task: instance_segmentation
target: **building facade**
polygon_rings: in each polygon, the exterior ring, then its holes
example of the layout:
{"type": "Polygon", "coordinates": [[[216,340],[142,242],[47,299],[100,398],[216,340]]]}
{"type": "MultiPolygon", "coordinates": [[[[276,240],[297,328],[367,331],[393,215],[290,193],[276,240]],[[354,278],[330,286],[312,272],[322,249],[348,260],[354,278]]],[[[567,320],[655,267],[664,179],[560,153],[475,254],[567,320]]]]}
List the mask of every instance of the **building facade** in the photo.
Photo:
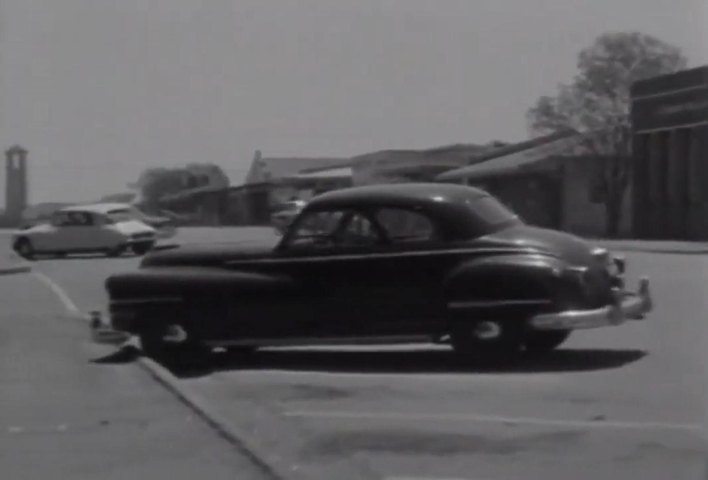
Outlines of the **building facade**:
{"type": "MultiPolygon", "coordinates": [[[[604,199],[598,194],[597,183],[599,158],[588,155],[582,145],[582,139],[573,132],[560,132],[502,148],[478,158],[474,164],[446,172],[437,177],[437,181],[460,183],[481,188],[491,193],[513,210],[528,223],[536,226],[562,230],[587,237],[599,237],[604,235],[607,229],[604,199]]],[[[628,235],[631,223],[631,205],[624,201],[619,234],[628,235]]]]}
{"type": "Polygon", "coordinates": [[[632,88],[633,167],[635,188],[633,194],[634,210],[633,227],[635,236],[648,239],[708,240],[708,65],[635,83],[632,88]]]}

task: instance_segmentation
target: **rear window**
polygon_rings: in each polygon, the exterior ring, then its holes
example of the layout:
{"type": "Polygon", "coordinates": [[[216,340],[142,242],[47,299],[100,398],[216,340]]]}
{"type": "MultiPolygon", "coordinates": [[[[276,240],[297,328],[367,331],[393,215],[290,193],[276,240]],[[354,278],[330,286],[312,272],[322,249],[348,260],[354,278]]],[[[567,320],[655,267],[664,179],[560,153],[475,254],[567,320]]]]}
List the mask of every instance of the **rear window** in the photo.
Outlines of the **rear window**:
{"type": "Polygon", "coordinates": [[[491,227],[514,221],[518,221],[518,217],[515,213],[493,197],[489,196],[485,196],[475,199],[466,201],[467,205],[478,218],[491,227]]]}

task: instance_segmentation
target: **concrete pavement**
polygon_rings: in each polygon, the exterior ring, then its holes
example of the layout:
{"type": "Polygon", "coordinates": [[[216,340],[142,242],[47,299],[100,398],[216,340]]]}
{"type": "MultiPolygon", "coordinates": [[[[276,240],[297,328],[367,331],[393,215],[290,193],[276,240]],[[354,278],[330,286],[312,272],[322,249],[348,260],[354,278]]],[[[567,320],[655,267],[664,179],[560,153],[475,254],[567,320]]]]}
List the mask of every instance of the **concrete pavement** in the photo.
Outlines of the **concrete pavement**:
{"type": "Polygon", "coordinates": [[[92,344],[87,326],[66,317],[64,307],[50,290],[32,274],[0,277],[0,433],[0,477],[14,480],[55,479],[59,480],[128,479],[263,479],[268,478],[230,445],[223,441],[188,409],[158,385],[142,370],[111,348],[92,344]]]}
{"type": "MultiPolygon", "coordinates": [[[[335,466],[344,459],[354,458],[388,479],[542,480],[591,479],[703,479],[704,463],[705,374],[708,300],[703,298],[708,259],[701,256],[640,254],[627,253],[630,279],[646,274],[653,278],[657,309],[646,322],[574,334],[568,344],[553,356],[514,367],[478,369],[460,363],[443,348],[345,349],[272,349],[248,358],[216,355],[211,366],[174,381],[205,399],[221,417],[240,423],[255,436],[263,436],[275,451],[300,456],[305,465],[335,466]],[[265,426],[277,424],[282,431],[265,426]],[[266,416],[277,416],[275,423],[266,416]]],[[[39,261],[37,267],[61,285],[82,311],[104,303],[103,278],[115,271],[135,268],[139,259],[127,257],[119,259],[83,259],[39,261]]]]}

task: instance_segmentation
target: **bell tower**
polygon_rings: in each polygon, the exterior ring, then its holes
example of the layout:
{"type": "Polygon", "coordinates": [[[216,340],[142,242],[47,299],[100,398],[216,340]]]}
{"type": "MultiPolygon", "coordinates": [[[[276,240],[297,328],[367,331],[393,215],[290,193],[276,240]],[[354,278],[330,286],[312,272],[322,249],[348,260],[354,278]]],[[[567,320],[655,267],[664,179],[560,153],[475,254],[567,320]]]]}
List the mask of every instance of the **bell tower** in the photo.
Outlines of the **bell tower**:
{"type": "Polygon", "coordinates": [[[5,214],[6,220],[13,223],[20,223],[22,212],[26,209],[28,200],[27,175],[27,150],[19,146],[13,146],[5,152],[6,156],[6,191],[5,214]]]}

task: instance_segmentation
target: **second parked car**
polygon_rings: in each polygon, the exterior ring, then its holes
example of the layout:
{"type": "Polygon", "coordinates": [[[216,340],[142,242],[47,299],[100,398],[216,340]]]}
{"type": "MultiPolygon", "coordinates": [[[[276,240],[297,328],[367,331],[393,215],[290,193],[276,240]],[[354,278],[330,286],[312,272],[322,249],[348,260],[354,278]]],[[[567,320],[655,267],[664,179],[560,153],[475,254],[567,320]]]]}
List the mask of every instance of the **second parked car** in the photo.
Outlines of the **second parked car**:
{"type": "Polygon", "coordinates": [[[110,256],[117,256],[129,250],[139,255],[147,253],[156,243],[156,230],[143,222],[135,219],[131,211],[118,204],[100,204],[66,207],[54,213],[49,223],[41,224],[15,232],[12,243],[14,250],[25,258],[31,258],[39,254],[60,255],[79,253],[103,253],[110,256]]]}

